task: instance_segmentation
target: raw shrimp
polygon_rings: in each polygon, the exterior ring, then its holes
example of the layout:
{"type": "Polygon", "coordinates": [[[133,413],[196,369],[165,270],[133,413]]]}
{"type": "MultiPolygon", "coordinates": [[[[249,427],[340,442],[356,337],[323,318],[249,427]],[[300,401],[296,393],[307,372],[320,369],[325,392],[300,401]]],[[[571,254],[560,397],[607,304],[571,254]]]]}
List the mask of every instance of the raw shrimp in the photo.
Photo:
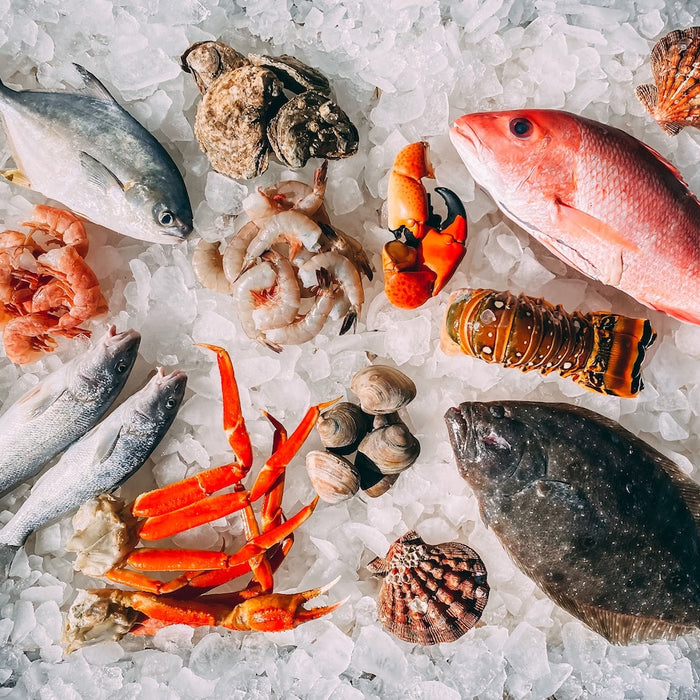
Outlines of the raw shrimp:
{"type": "Polygon", "coordinates": [[[254,223],[260,227],[264,226],[269,218],[283,211],[293,209],[325,223],[329,221],[327,213],[323,207],[323,200],[325,195],[327,178],[327,160],[315,171],[313,187],[299,181],[293,180],[283,181],[272,187],[266,189],[258,188],[256,192],[250,194],[243,202],[243,208],[254,223]]]}
{"type": "Polygon", "coordinates": [[[289,258],[293,260],[298,252],[303,248],[314,252],[319,250],[322,234],[322,230],[314,221],[304,214],[293,209],[279,213],[270,219],[255,237],[249,246],[244,261],[244,269],[250,265],[276,242],[286,242],[289,246],[289,258]]]}
{"type": "Polygon", "coordinates": [[[321,330],[336,301],[337,287],[331,283],[330,277],[320,271],[318,290],[313,307],[306,313],[287,326],[268,330],[265,334],[265,344],[277,352],[281,351],[283,345],[294,345],[306,342],[314,338],[321,330]]]}
{"type": "Polygon", "coordinates": [[[198,281],[206,288],[222,293],[231,293],[232,289],[231,283],[227,278],[223,268],[221,251],[218,244],[201,239],[193,252],[191,263],[194,274],[198,281]]]}
{"type": "Polygon", "coordinates": [[[64,308],[68,311],[59,318],[59,328],[63,330],[77,327],[80,323],[108,311],[107,303],[100,290],[99,283],[94,273],[73,246],[69,245],[62,248],[51,249],[37,258],[39,273],[52,275],[55,279],[43,286],[35,293],[32,304],[33,311],[55,311],[64,308]]]}
{"type": "Polygon", "coordinates": [[[334,251],[351,260],[360,273],[365,275],[371,281],[373,278],[373,274],[368,257],[360,241],[346,233],[329,225],[322,223],[320,225],[327,243],[322,248],[334,251]]]}
{"type": "Polygon", "coordinates": [[[33,220],[22,224],[32,229],[30,234],[32,238],[37,231],[41,231],[65,245],[70,245],[76,248],[80,256],[84,257],[88,251],[89,244],[85,228],[81,220],[69,211],[44,205],[35,205],[33,212],[33,220]]]}
{"type": "Polygon", "coordinates": [[[360,275],[353,263],[341,254],[333,251],[329,251],[316,254],[299,268],[299,277],[305,287],[311,287],[315,284],[321,270],[325,270],[331,279],[335,281],[343,291],[343,295],[349,304],[349,308],[344,318],[340,331],[341,335],[347,332],[350,328],[355,326],[364,300],[364,295],[360,275]]]}
{"type": "Polygon", "coordinates": [[[238,278],[243,270],[246,253],[248,247],[251,242],[259,232],[259,227],[252,221],[245,224],[238,232],[228,243],[224,252],[222,263],[225,276],[232,284],[238,278]]]}

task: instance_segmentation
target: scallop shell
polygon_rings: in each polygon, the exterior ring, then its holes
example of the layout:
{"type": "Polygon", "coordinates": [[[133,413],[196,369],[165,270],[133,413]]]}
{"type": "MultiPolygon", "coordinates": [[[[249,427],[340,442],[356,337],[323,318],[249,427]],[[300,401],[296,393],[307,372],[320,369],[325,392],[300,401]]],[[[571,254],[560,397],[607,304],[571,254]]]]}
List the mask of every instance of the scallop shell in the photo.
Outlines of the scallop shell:
{"type": "Polygon", "coordinates": [[[321,414],[316,425],[322,444],[329,450],[338,454],[348,454],[356,450],[360,442],[370,429],[371,425],[371,418],[366,414],[355,404],[348,402],[339,402],[321,414]]]}
{"type": "Polygon", "coordinates": [[[375,469],[385,475],[399,473],[413,464],[419,455],[420,451],[420,444],[403,422],[397,422],[374,430],[363,438],[358,447],[358,453],[356,461],[363,461],[365,457],[375,469]]]}
{"type": "Polygon", "coordinates": [[[385,629],[404,641],[425,645],[455,641],[473,627],[480,618],[488,599],[489,587],[486,581],[486,569],[479,555],[467,546],[456,542],[428,545],[414,531],[410,531],[393,543],[386,557],[373,559],[367,566],[373,573],[384,576],[377,604],[378,618],[385,629]]]}
{"type": "Polygon", "coordinates": [[[655,85],[646,84],[636,88],[636,95],[645,107],[659,123],[665,132],[673,136],[686,126],[694,126],[700,128],[700,26],[672,31],[657,42],[651,53],[651,67],[655,85]]]}
{"type": "Polygon", "coordinates": [[[321,499],[332,504],[339,503],[352,497],[360,489],[360,480],[359,473],[354,465],[343,457],[326,451],[313,450],[306,454],[306,466],[310,481],[321,499]]]}
{"type": "Polygon", "coordinates": [[[350,389],[360,400],[361,406],[364,411],[371,414],[385,414],[397,411],[415,398],[416,394],[416,387],[413,381],[398,369],[384,365],[372,365],[361,370],[354,375],[351,381],[350,389]]]}

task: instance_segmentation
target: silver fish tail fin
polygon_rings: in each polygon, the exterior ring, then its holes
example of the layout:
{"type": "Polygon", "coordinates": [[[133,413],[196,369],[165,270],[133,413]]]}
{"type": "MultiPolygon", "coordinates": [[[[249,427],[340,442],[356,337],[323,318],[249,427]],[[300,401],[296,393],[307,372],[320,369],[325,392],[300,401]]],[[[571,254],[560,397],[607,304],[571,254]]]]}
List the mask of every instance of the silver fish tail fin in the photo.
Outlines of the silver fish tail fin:
{"type": "Polygon", "coordinates": [[[6,580],[8,576],[10,568],[16,554],[19,549],[19,545],[0,544],[0,582],[6,580]]]}

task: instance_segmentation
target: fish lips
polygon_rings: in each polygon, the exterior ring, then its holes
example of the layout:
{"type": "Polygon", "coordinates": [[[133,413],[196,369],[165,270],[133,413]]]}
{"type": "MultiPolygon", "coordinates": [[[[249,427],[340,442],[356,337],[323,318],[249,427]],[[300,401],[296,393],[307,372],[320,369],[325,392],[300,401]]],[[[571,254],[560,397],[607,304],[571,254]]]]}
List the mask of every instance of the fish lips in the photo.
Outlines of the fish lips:
{"type": "Polygon", "coordinates": [[[449,437],[454,453],[457,458],[460,471],[463,471],[463,464],[476,462],[478,458],[478,442],[471,410],[473,404],[464,402],[457,407],[450,408],[445,414],[444,418],[447,425],[449,437]]]}

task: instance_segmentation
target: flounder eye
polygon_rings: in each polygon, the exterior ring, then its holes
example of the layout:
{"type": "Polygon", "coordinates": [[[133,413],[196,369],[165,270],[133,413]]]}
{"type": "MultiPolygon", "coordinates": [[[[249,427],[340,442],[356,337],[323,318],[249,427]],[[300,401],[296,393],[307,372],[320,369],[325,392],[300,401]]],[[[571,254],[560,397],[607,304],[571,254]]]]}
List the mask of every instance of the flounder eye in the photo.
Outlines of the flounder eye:
{"type": "Polygon", "coordinates": [[[171,226],[174,222],[174,216],[169,210],[165,210],[158,213],[158,220],[161,225],[166,227],[171,226]]]}
{"type": "Polygon", "coordinates": [[[522,117],[518,118],[515,118],[510,121],[509,126],[511,133],[518,138],[522,139],[527,138],[533,134],[533,125],[531,121],[522,117]]]}
{"type": "Polygon", "coordinates": [[[497,404],[489,406],[489,411],[492,416],[496,418],[503,418],[505,415],[505,410],[503,406],[497,404]]]}

